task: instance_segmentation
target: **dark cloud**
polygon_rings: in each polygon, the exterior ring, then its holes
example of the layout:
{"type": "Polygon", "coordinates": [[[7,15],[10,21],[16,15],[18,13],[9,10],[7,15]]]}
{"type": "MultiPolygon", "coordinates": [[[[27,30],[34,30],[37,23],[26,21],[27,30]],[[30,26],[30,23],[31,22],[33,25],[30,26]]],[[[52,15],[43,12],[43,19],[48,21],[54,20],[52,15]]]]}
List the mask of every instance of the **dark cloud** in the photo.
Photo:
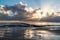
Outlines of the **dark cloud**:
{"type": "Polygon", "coordinates": [[[21,2],[19,3],[18,3],[12,6],[4,5],[6,6],[2,5],[1,4],[1,8],[0,11],[2,9],[2,13],[0,12],[0,20],[17,20],[26,19],[31,18],[27,15],[29,15],[31,7],[28,7],[27,4],[25,4],[21,2]]]}
{"type": "Polygon", "coordinates": [[[55,16],[57,17],[49,17],[41,19],[40,21],[51,22],[60,22],[60,16],[55,16]]]}

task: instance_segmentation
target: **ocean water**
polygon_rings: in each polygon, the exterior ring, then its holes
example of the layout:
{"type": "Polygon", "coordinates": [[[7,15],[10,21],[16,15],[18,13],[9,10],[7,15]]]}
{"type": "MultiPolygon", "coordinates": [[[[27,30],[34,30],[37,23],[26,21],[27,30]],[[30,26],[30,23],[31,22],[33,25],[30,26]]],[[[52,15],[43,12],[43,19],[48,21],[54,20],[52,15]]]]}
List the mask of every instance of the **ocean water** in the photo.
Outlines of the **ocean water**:
{"type": "MultiPolygon", "coordinates": [[[[42,34],[39,34],[38,36],[35,36],[32,38],[33,40],[60,40],[60,35],[57,35],[51,32],[49,32],[49,31],[47,32],[47,31],[45,31],[46,33],[43,32],[42,34]],[[39,36],[40,35],[40,37],[39,36]]],[[[42,31],[41,31],[42,32],[42,31]]]]}
{"type": "Polygon", "coordinates": [[[10,38],[23,39],[38,40],[60,40],[60,23],[52,22],[25,22],[27,23],[37,25],[55,25],[53,26],[43,26],[45,27],[49,27],[51,29],[47,30],[43,30],[39,29],[41,27],[23,27],[19,26],[18,28],[18,26],[14,26],[13,28],[13,26],[9,27],[10,26],[4,27],[0,27],[0,38],[3,37],[7,38],[5,37],[10,38]]]}
{"type": "MultiPolygon", "coordinates": [[[[51,26],[45,26],[45,27],[49,27],[50,28],[50,30],[38,30],[37,27],[35,27],[37,30],[32,30],[32,32],[30,32],[30,37],[32,40],[60,40],[60,23],[57,22],[27,22],[31,24],[35,24],[35,25],[42,25],[43,26],[43,25],[51,25],[51,26]],[[53,25],[53,26],[52,26],[53,25]]],[[[40,27],[39,27],[40,28],[40,27]]],[[[28,37],[27,38],[28,38],[28,37]]]]}

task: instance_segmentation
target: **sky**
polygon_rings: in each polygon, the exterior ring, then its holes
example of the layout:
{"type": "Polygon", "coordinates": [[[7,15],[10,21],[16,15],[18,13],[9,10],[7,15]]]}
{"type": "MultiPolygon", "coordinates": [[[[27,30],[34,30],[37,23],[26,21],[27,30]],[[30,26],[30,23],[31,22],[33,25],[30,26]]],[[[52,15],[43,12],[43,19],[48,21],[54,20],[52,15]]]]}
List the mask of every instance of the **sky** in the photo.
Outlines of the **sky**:
{"type": "Polygon", "coordinates": [[[41,0],[41,8],[43,9],[47,8],[48,9],[52,9],[56,11],[60,11],[60,0],[41,0]]]}
{"type": "Polygon", "coordinates": [[[0,5],[10,5],[8,6],[12,5],[16,5],[14,4],[21,2],[26,3],[29,7],[36,8],[40,8],[45,9],[47,5],[49,7],[46,9],[50,9],[48,8],[53,9],[57,11],[59,11],[60,9],[60,0],[0,0],[0,5]]]}
{"type": "Polygon", "coordinates": [[[10,5],[8,6],[12,5],[16,5],[14,4],[21,2],[25,3],[29,6],[35,8],[40,7],[40,0],[0,0],[0,5],[10,5]],[[37,2],[38,2],[38,3],[37,4],[37,2]]]}
{"type": "MultiPolygon", "coordinates": [[[[7,19],[11,18],[12,20],[14,18],[15,19],[19,18],[17,19],[23,19],[21,18],[26,19],[27,19],[31,20],[28,18],[32,18],[33,17],[31,16],[35,16],[33,18],[36,18],[39,17],[38,21],[40,18],[41,18],[39,8],[40,8],[44,11],[46,12],[45,9],[49,10],[49,12],[53,11],[57,11],[58,12],[59,11],[60,13],[60,0],[0,0],[0,5],[7,5],[11,6],[6,8],[7,10],[7,12],[4,11],[4,12],[0,19],[4,18],[2,19],[6,18],[7,19]],[[27,3],[27,7],[26,5],[27,3]],[[37,8],[37,9],[36,10],[36,8],[37,8]],[[27,14],[29,15],[26,15],[27,14]],[[34,14],[35,15],[33,15],[33,14],[34,14]],[[3,17],[3,15],[4,15],[4,16],[3,17]]],[[[56,19],[58,17],[53,18],[56,19]]],[[[60,18],[59,16],[58,19],[60,18]]],[[[44,14],[43,16],[45,16],[44,14]]],[[[4,10],[5,10],[5,9],[4,8],[4,10]]]]}

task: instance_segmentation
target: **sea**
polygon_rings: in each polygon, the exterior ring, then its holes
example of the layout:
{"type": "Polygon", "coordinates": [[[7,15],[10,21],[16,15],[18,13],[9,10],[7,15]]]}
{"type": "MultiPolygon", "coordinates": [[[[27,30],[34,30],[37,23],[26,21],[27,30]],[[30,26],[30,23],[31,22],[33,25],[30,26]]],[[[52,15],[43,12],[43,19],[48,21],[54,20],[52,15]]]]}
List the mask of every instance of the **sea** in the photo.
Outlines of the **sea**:
{"type": "MultiPolygon", "coordinates": [[[[6,27],[0,26],[0,38],[4,39],[3,38],[12,39],[15,40],[16,39],[16,40],[19,39],[19,40],[60,40],[60,23],[59,22],[30,22],[30,21],[23,22],[31,25],[39,25],[40,27],[32,27],[32,26],[26,27],[24,26],[25,27],[17,26],[16,25],[14,26],[14,25],[11,25],[11,24],[14,24],[10,22],[10,23],[7,22],[7,23],[4,23],[4,22],[2,24],[6,24],[6,25],[4,25],[6,27]],[[47,27],[47,28],[51,28],[49,30],[45,30],[43,29],[41,30],[42,26],[44,26],[44,28],[47,27]],[[7,24],[10,24],[8,27],[7,24]],[[10,25],[11,25],[11,26],[10,25]],[[48,25],[48,26],[47,25],[48,25]]],[[[22,22],[19,22],[19,23],[22,23],[22,22]]],[[[1,24],[1,23],[0,23],[1,24]]],[[[22,24],[23,25],[23,24],[22,24]]]]}

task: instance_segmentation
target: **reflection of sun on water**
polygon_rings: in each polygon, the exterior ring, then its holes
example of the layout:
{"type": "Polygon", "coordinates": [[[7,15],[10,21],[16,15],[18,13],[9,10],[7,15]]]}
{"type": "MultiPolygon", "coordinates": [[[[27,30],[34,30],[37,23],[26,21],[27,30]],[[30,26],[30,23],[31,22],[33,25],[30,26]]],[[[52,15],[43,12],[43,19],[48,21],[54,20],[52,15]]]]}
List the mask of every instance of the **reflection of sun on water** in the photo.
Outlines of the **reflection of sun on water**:
{"type": "MultiPolygon", "coordinates": [[[[39,22],[32,22],[34,23],[30,22],[30,24],[41,25],[52,25],[52,23],[50,22],[41,22],[37,21],[39,22]]],[[[53,22],[53,24],[54,24],[54,23],[53,22]]]]}
{"type": "Polygon", "coordinates": [[[44,30],[37,30],[27,29],[25,32],[25,38],[30,39],[32,39],[34,37],[39,38],[43,38],[41,39],[46,38],[44,39],[51,37],[49,36],[53,34],[49,32],[44,30]]]}
{"type": "Polygon", "coordinates": [[[32,32],[33,32],[32,29],[26,29],[25,34],[24,32],[25,36],[24,34],[25,38],[30,39],[31,39],[33,35],[32,32]]]}

